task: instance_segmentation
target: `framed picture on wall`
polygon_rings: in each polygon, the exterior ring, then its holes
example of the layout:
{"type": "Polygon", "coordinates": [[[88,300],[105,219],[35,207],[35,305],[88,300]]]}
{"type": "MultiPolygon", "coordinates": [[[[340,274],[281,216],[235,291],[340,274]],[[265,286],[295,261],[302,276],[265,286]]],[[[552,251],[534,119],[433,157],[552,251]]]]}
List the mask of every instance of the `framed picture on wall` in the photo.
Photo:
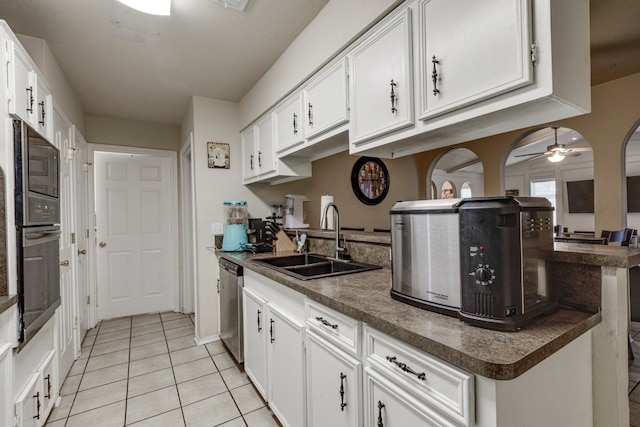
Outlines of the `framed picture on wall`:
{"type": "Polygon", "coordinates": [[[230,169],[230,148],[228,143],[214,142],[207,142],[208,166],[209,168],[213,168],[230,169]]]}

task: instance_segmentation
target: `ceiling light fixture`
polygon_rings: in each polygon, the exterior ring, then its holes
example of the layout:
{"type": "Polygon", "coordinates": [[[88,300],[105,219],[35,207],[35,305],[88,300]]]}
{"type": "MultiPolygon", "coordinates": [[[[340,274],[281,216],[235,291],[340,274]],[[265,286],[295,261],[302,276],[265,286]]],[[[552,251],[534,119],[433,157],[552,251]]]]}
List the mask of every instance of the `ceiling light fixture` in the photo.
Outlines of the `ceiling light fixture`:
{"type": "Polygon", "coordinates": [[[550,162],[556,163],[561,161],[566,157],[558,152],[554,152],[551,156],[547,157],[550,162]]]}
{"type": "Polygon", "coordinates": [[[147,14],[169,16],[171,8],[171,0],[117,0],[120,2],[134,9],[147,14]]]}

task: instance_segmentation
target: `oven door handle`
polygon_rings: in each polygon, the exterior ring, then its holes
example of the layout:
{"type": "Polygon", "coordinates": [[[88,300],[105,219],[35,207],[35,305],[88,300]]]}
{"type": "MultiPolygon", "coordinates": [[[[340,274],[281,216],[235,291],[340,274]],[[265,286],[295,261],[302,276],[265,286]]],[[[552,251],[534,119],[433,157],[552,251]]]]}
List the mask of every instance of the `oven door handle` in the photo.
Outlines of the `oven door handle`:
{"type": "Polygon", "coordinates": [[[25,242],[25,246],[30,246],[50,241],[59,239],[61,232],[60,230],[44,230],[42,231],[37,231],[27,232],[24,234],[25,242]]]}

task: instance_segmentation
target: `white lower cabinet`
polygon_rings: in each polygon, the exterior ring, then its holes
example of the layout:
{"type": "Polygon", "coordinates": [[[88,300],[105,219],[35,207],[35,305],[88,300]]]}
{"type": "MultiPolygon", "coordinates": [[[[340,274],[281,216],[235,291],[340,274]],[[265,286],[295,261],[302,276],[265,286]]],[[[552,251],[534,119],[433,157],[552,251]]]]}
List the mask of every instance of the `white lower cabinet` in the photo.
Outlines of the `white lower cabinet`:
{"type": "Polygon", "coordinates": [[[313,331],[308,331],[306,341],[308,421],[308,427],[321,427],[325,426],[340,427],[362,426],[361,403],[362,363],[357,359],[345,353],[313,331]]]}
{"type": "Polygon", "coordinates": [[[34,373],[29,379],[27,383],[17,399],[15,403],[15,412],[17,419],[16,427],[39,427],[44,423],[46,419],[43,408],[43,397],[42,384],[40,380],[41,376],[39,373],[34,373]]]}
{"type": "Polygon", "coordinates": [[[272,410],[280,420],[284,426],[292,427],[303,426],[305,421],[304,341],[304,324],[300,322],[270,303],[268,303],[269,327],[267,354],[267,363],[269,376],[269,404],[272,410]]]}
{"type": "Polygon", "coordinates": [[[6,426],[10,426],[13,416],[12,387],[12,359],[11,355],[12,347],[10,343],[6,343],[1,345],[0,346],[0,425],[6,426]]]}
{"type": "Polygon", "coordinates": [[[38,371],[39,377],[42,384],[42,396],[41,400],[43,416],[42,419],[46,420],[50,412],[53,408],[58,396],[58,376],[56,370],[56,351],[52,349],[42,363],[38,371]]]}
{"type": "Polygon", "coordinates": [[[243,301],[244,307],[243,311],[244,339],[244,367],[245,371],[262,397],[267,401],[267,361],[266,342],[265,338],[267,329],[265,328],[266,318],[266,301],[255,293],[245,287],[243,290],[243,301]]]}
{"type": "Polygon", "coordinates": [[[393,382],[387,379],[368,367],[365,371],[364,377],[365,385],[365,426],[394,427],[419,426],[423,427],[442,426],[457,426],[438,415],[393,382]]]}

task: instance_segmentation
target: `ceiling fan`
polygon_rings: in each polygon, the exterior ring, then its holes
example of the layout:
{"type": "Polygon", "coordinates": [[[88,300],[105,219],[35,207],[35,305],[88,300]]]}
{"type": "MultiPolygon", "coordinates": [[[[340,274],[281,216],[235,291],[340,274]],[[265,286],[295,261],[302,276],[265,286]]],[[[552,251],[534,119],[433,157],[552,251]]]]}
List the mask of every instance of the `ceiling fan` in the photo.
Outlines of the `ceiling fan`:
{"type": "Polygon", "coordinates": [[[557,133],[559,127],[555,126],[551,128],[554,129],[554,144],[547,146],[547,151],[543,152],[532,153],[516,155],[513,157],[540,156],[546,156],[550,162],[559,162],[563,160],[566,156],[579,156],[582,152],[592,150],[588,147],[582,147],[568,148],[563,144],[558,144],[557,133]]]}

